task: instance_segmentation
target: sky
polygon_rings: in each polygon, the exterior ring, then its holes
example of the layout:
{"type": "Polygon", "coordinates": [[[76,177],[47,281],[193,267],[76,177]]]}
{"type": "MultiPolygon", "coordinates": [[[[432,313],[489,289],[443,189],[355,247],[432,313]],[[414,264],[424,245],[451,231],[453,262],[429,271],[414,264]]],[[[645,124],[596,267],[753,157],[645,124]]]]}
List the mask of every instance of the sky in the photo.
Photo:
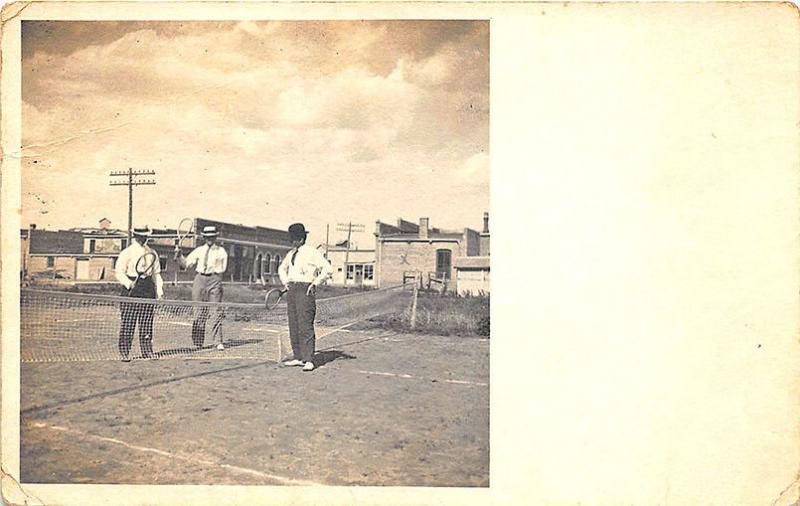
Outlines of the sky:
{"type": "Polygon", "coordinates": [[[293,221],[305,222],[314,243],[324,242],[328,224],[332,242],[343,237],[336,224],[352,222],[365,225],[365,232],[353,236],[357,245],[371,245],[375,220],[394,223],[399,216],[413,222],[428,216],[432,226],[451,229],[481,228],[483,212],[489,210],[489,27],[486,21],[116,22],[24,21],[22,34],[23,224],[52,229],[95,226],[105,216],[118,228],[127,228],[127,187],[109,186],[111,170],[154,170],[157,185],[134,188],[134,225],[175,228],[182,217],[200,216],[227,222],[285,229],[293,221]]]}

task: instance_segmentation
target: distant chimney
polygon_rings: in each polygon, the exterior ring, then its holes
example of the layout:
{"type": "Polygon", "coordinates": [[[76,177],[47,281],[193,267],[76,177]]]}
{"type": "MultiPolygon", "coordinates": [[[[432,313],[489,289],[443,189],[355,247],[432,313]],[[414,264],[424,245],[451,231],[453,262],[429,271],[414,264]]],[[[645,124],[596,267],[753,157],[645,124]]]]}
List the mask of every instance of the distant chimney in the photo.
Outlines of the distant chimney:
{"type": "Polygon", "coordinates": [[[32,223],[31,223],[29,227],[31,230],[35,230],[37,228],[36,224],[32,223]]]}
{"type": "Polygon", "coordinates": [[[100,228],[103,230],[107,230],[111,222],[111,221],[106,218],[102,218],[104,219],[99,220],[100,228]]]}
{"type": "Polygon", "coordinates": [[[426,218],[420,218],[419,223],[419,237],[422,238],[427,239],[429,234],[429,218],[425,217],[426,218]]]}
{"type": "Polygon", "coordinates": [[[488,212],[484,212],[483,217],[483,233],[489,233],[489,214],[488,212]]]}

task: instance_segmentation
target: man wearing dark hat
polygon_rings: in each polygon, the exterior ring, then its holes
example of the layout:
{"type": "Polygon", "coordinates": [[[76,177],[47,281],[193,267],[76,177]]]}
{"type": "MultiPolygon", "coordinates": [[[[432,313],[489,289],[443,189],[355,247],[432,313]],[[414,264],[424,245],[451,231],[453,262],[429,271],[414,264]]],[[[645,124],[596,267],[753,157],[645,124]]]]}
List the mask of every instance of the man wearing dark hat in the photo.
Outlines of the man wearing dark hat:
{"type": "MultiPolygon", "coordinates": [[[[163,298],[163,283],[160,272],[160,262],[157,254],[146,243],[153,232],[147,227],[133,229],[133,242],[126,248],[120,252],[115,264],[115,276],[120,284],[124,287],[125,295],[135,298],[158,299],[163,298]],[[152,274],[148,276],[140,276],[136,269],[137,262],[144,255],[151,252],[156,255],[152,274]]],[[[128,362],[132,343],[134,329],[138,322],[140,347],[143,358],[152,358],[153,323],[154,305],[147,303],[120,303],[121,321],[119,340],[119,350],[123,361],[128,362]]]]}
{"type": "Polygon", "coordinates": [[[279,267],[279,276],[287,291],[287,302],[290,338],[294,356],[292,360],[285,362],[285,365],[302,366],[304,371],[312,371],[315,367],[313,360],[315,349],[315,340],[314,321],[316,310],[316,287],[332,275],[333,271],[332,267],[319,250],[306,244],[307,231],[302,223],[294,223],[288,229],[293,248],[289,251],[279,267]]]}
{"type": "MultiPolygon", "coordinates": [[[[196,275],[194,279],[192,290],[192,301],[215,302],[221,302],[223,297],[222,278],[227,268],[228,255],[224,248],[217,243],[219,232],[215,226],[205,226],[201,233],[206,243],[196,248],[185,257],[181,253],[180,248],[176,246],[175,257],[181,267],[186,268],[196,265],[196,275]]],[[[197,308],[192,328],[192,339],[195,346],[202,347],[205,339],[205,326],[210,314],[207,306],[197,308]]],[[[221,308],[217,308],[212,323],[214,341],[218,341],[217,350],[224,350],[222,328],[222,322],[224,314],[221,308]]]]}

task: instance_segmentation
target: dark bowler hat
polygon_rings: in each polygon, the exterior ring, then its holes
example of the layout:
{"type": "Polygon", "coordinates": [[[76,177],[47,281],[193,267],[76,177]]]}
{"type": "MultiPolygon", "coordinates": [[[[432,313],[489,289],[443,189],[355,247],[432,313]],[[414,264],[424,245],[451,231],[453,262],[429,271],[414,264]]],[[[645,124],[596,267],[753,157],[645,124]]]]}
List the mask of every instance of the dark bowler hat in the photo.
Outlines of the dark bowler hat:
{"type": "Polygon", "coordinates": [[[144,226],[146,227],[138,227],[133,229],[132,232],[134,235],[142,237],[148,237],[152,235],[152,232],[148,226],[144,226]]]}
{"type": "Polygon", "coordinates": [[[305,239],[308,233],[302,223],[295,223],[290,225],[288,229],[289,235],[292,240],[298,240],[305,239]]]}

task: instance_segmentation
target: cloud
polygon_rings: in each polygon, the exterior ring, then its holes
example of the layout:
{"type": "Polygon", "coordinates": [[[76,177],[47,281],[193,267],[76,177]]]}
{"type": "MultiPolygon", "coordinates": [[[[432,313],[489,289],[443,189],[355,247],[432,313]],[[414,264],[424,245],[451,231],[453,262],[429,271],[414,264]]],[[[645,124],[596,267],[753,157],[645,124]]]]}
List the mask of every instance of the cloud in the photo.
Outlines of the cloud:
{"type": "Polygon", "coordinates": [[[488,176],[489,170],[489,154],[481,152],[483,153],[477,153],[467,159],[463,165],[460,172],[460,176],[467,179],[473,179],[482,178],[488,176]]]}
{"type": "MultiPolygon", "coordinates": [[[[117,224],[126,222],[123,193],[108,187],[108,171],[131,167],[157,170],[158,185],[137,193],[137,214],[151,223],[170,222],[187,213],[268,225],[293,218],[318,220],[316,229],[339,214],[370,223],[383,214],[431,214],[430,209],[443,208],[442,219],[470,214],[472,205],[488,206],[488,33],[485,22],[409,22],[260,22],[99,24],[96,30],[106,30],[81,47],[75,38],[87,28],[60,28],[52,35],[28,33],[23,69],[23,142],[27,156],[23,177],[24,191],[41,194],[49,202],[48,221],[61,227],[95,223],[94,213],[108,214],[117,224]],[[470,209],[460,213],[465,201],[433,190],[457,183],[468,185],[470,209]],[[59,35],[70,42],[70,52],[58,50],[59,35]],[[307,199],[315,205],[297,207],[307,199]]],[[[31,198],[24,200],[25,218],[39,217],[41,203],[31,198]]]]}

